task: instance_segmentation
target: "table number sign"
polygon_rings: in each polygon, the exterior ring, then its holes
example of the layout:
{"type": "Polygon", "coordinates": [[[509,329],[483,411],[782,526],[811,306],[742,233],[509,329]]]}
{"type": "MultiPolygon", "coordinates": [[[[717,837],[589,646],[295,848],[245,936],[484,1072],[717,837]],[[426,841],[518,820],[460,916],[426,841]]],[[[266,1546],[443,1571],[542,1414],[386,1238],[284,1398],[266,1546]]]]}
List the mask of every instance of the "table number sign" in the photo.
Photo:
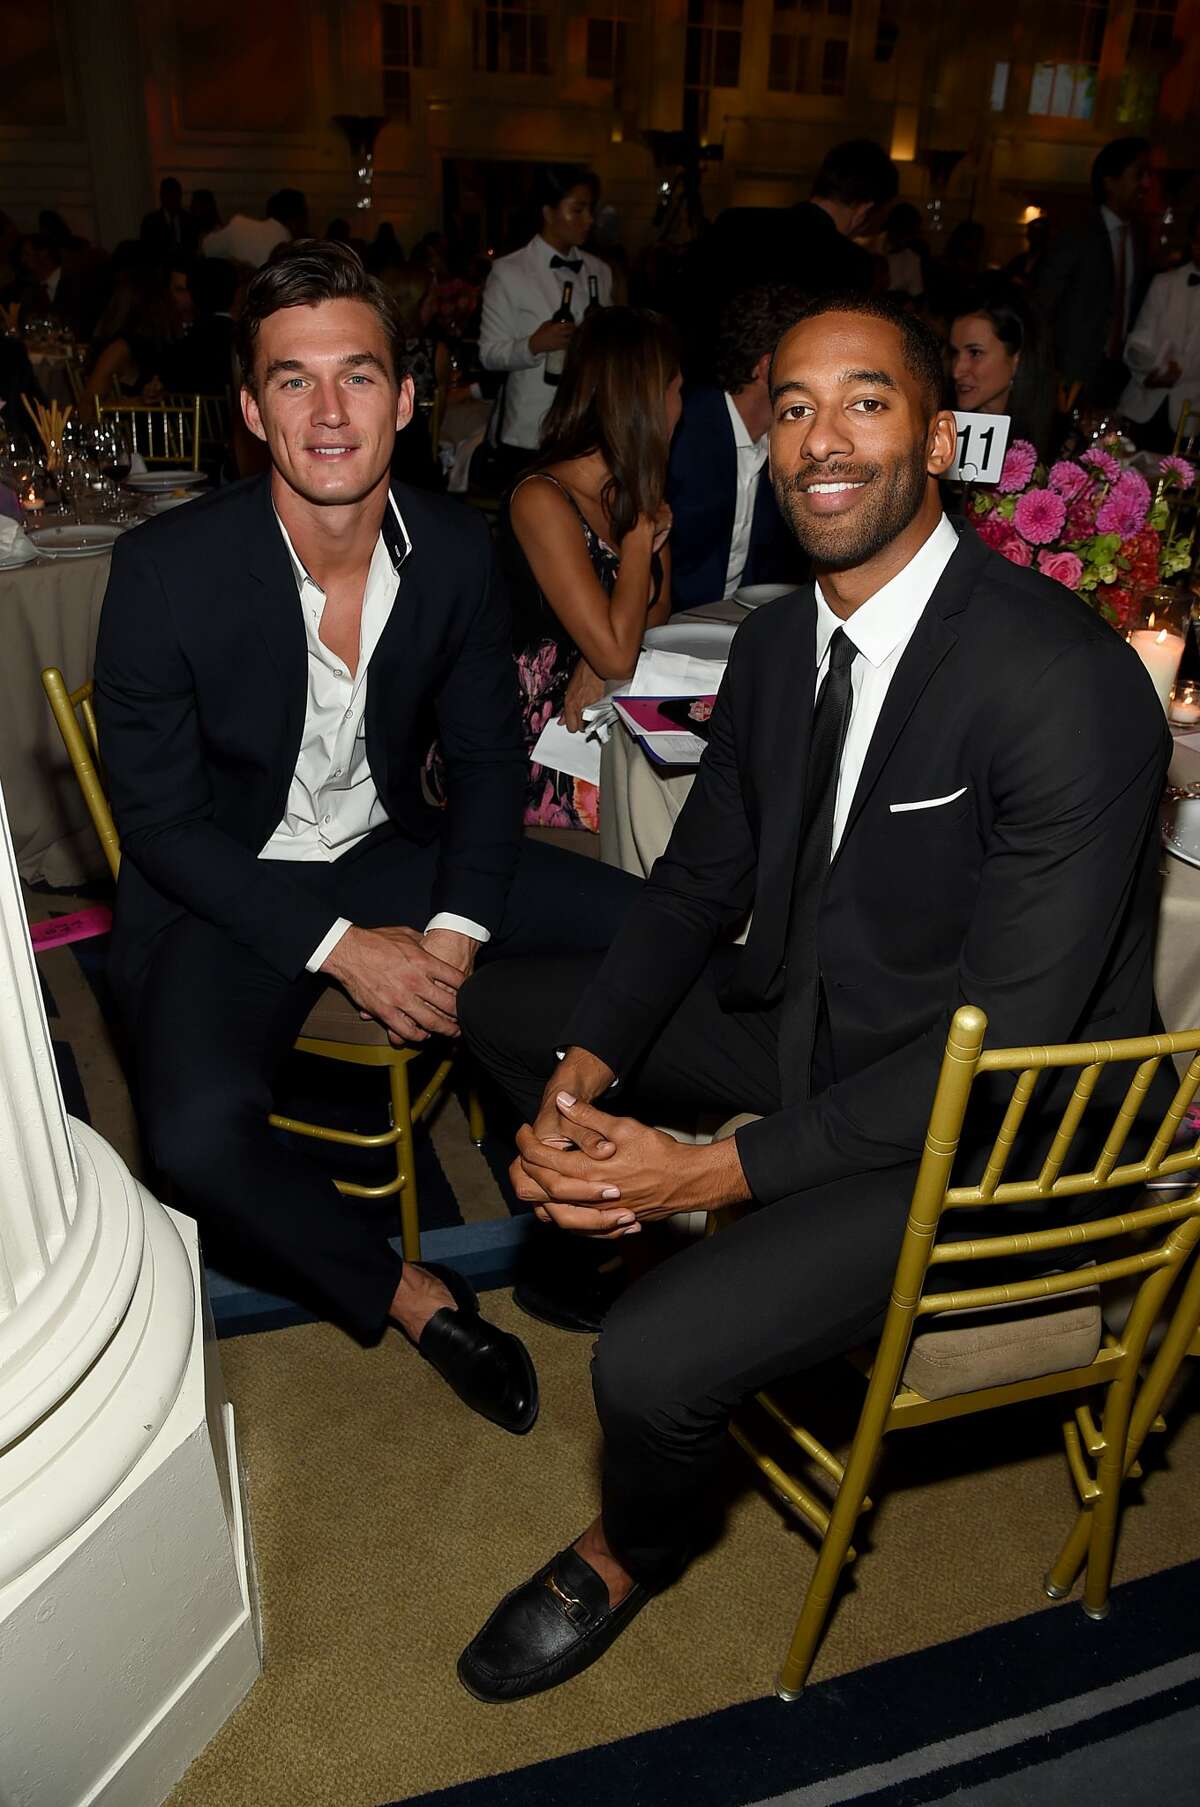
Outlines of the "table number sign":
{"type": "Polygon", "coordinates": [[[995,484],[1000,477],[1011,424],[1010,416],[954,411],[958,437],[954,463],[945,474],[949,478],[972,484],[995,484]]]}

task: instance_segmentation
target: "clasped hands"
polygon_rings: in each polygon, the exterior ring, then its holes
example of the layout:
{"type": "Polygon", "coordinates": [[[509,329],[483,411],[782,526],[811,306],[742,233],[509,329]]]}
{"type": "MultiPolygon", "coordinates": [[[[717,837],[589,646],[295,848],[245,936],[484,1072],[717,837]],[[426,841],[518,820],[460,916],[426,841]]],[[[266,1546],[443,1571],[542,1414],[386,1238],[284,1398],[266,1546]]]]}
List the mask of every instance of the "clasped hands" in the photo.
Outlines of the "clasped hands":
{"type": "Polygon", "coordinates": [[[339,982],[357,1004],[364,1019],[374,1018],[385,1028],[394,1046],[420,1044],[434,1034],[458,1037],[457,992],[472,970],[478,945],[474,938],[446,929],[431,929],[424,934],[404,925],[372,929],[348,928],[320,969],[339,982]]]}
{"type": "MultiPolygon", "coordinates": [[[[733,1139],[707,1145],[687,1145],[635,1119],[606,1113],[577,1095],[578,1078],[569,1056],[546,1090],[535,1123],[522,1126],[517,1136],[518,1155],[509,1172],[516,1196],[532,1205],[539,1221],[595,1238],[612,1239],[638,1233],[642,1224],[691,1210],[711,1210],[750,1197],[733,1139]]],[[[614,1075],[590,1056],[583,1056],[598,1083],[586,1087],[597,1092],[605,1090],[614,1075]]]]}

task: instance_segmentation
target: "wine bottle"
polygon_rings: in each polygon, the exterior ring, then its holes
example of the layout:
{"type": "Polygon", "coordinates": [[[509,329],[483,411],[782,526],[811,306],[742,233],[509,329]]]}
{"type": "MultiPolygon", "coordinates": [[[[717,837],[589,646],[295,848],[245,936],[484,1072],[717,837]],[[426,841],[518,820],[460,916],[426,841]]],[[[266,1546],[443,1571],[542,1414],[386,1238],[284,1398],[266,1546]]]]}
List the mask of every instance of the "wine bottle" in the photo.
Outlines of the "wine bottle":
{"type": "Polygon", "coordinates": [[[588,276],[588,289],[589,297],[585,312],[585,317],[601,309],[598,293],[598,278],[594,273],[588,276]]]}
{"type": "MultiPolygon", "coordinates": [[[[558,386],[564,369],[566,353],[564,347],[547,352],[543,368],[544,381],[549,385],[558,386]]],[[[575,324],[572,308],[573,282],[568,279],[563,284],[561,304],[551,317],[552,322],[557,323],[575,324]]]]}

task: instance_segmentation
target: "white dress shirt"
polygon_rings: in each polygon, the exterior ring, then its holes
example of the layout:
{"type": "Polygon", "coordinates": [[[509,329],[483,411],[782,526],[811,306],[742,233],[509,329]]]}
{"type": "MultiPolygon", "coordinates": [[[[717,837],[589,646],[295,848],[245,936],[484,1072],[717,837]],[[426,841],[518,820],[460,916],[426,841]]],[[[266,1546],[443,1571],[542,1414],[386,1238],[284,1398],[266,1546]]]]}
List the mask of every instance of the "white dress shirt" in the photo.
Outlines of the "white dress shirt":
{"type": "Polygon", "coordinates": [[[275,246],[289,240],[291,235],[287,228],[274,219],[260,220],[236,213],[226,224],[215,229],[204,237],[200,246],[200,253],[206,257],[222,258],[258,268],[265,264],[275,246]]]}
{"type": "Polygon", "coordinates": [[[1139,422],[1148,422],[1167,398],[1171,428],[1177,428],[1185,403],[1194,411],[1200,409],[1200,269],[1192,262],[1154,277],[1134,326],[1125,343],[1125,361],[1132,375],[1119,403],[1120,412],[1139,422]],[[1170,389],[1147,387],[1145,377],[1173,361],[1178,363],[1182,373],[1170,389]]]}
{"type": "MultiPolygon", "coordinates": [[[[258,857],[272,860],[333,862],[355,846],[388,817],[378,794],[367,756],[365,725],[369,662],[389,618],[400,588],[402,567],[411,550],[411,540],[394,498],[389,495],[390,516],[376,542],[368,572],[361,611],[359,659],[354,675],[319,636],[327,596],[306,571],[281,520],[276,516],[296,579],[307,644],[307,697],[301,745],[283,816],[258,857]]],[[[438,913],[426,928],[449,928],[485,943],[490,933],[478,923],[449,913],[438,913]]],[[[305,964],[316,973],[352,922],[338,917],[305,964]]]]}
{"type": "Polygon", "coordinates": [[[767,457],[768,435],[765,431],[757,440],[752,439],[732,396],[725,391],[725,399],[734,435],[737,460],[737,484],[734,521],[723,597],[730,598],[739,586],[748,558],[753,518],[758,491],[759,476],[767,457]]]}
{"type": "Polygon", "coordinates": [[[919,620],[945,568],[958,545],[957,535],[945,515],[908,564],[845,621],[833,612],[816,584],[817,619],[816,626],[817,688],[826,674],[830,642],[839,626],[859,651],[851,666],[851,714],[841,757],[831,847],[831,859],[839,845],[865,760],[892,678],[919,620]]]}
{"type": "Polygon", "coordinates": [[[551,259],[560,255],[539,234],[519,251],[494,261],[484,290],[479,341],[480,361],[486,369],[508,373],[502,400],[502,416],[493,437],[501,443],[533,450],[539,445],[542,424],[556,390],[543,379],[544,353],[533,353],[528,345],[531,337],[562,305],[564,280],[573,281],[572,314],[578,323],[588,304],[588,278],[595,275],[600,305],[611,304],[612,278],[608,265],[582,250],[568,253],[570,261],[582,263],[578,273],[551,267],[551,259]]]}

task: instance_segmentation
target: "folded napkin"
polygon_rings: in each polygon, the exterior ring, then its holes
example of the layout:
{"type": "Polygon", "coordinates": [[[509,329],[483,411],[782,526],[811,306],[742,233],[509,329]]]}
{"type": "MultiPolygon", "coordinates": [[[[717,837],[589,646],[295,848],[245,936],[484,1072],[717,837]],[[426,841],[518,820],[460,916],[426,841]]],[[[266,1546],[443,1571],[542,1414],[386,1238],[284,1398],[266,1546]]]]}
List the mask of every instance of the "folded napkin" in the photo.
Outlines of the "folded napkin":
{"type": "Polygon", "coordinates": [[[531,753],[531,760],[540,765],[594,784],[599,784],[601,753],[600,743],[590,732],[571,732],[557,719],[551,719],[543,729],[531,753]]]}
{"type": "Polygon", "coordinates": [[[37,557],[37,550],[31,543],[19,523],[6,518],[0,518],[0,563],[8,564],[33,560],[37,557]]]}
{"type": "Polygon", "coordinates": [[[727,661],[700,658],[655,648],[642,650],[634,676],[625,688],[625,693],[634,696],[703,696],[716,694],[724,675],[727,661]]]}

